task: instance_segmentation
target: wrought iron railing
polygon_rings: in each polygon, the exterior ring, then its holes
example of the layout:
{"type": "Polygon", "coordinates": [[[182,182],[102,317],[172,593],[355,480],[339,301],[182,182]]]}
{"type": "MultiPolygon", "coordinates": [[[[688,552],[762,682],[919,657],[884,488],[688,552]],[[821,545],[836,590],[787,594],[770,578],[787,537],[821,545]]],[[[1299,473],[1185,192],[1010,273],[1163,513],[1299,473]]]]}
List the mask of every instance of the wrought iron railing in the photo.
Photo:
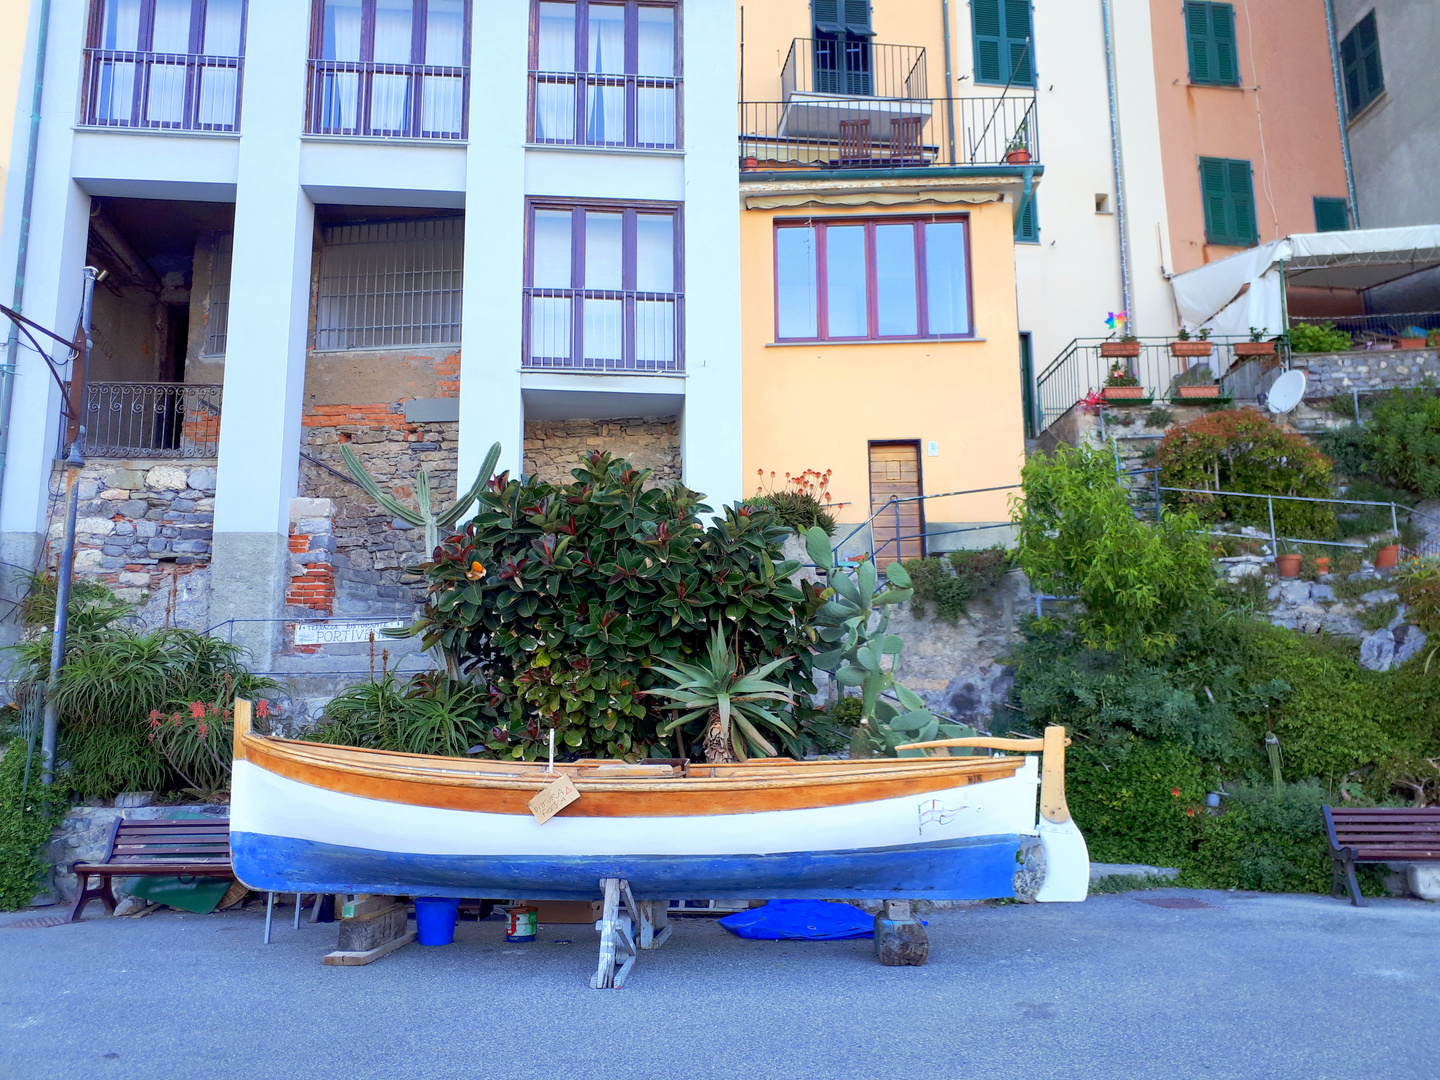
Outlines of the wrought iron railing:
{"type": "Polygon", "coordinates": [[[523,366],[528,369],[667,374],[683,372],[683,294],[642,292],[530,288],[525,291],[525,346],[523,366]]]}
{"type": "Polygon", "coordinates": [[[464,140],[468,133],[467,107],[470,76],[468,67],[422,65],[311,59],[305,129],[308,134],[422,138],[442,140],[464,140]]]}
{"type": "Polygon", "coordinates": [[[1427,333],[1433,330],[1440,330],[1440,311],[1388,313],[1354,316],[1290,317],[1291,328],[1300,324],[1313,324],[1320,325],[1332,323],[1337,330],[1350,334],[1358,345],[1373,342],[1384,343],[1417,336],[1412,332],[1417,329],[1427,333]]]}
{"type": "MultiPolygon", "coordinates": [[[[1138,377],[1142,399],[1168,399],[1175,378],[1206,357],[1194,355],[1175,355],[1170,348],[1172,338],[1143,338],[1126,343],[1110,339],[1075,339],[1036,377],[1037,430],[1043,430],[1093,392],[1100,392],[1112,370],[1124,370],[1138,377]],[[1105,354],[1134,350],[1134,356],[1105,354]]],[[[1211,337],[1209,363],[1222,376],[1234,362],[1234,344],[1249,341],[1249,337],[1211,337]]]]}
{"type": "Polygon", "coordinates": [[[682,81],[678,78],[619,74],[599,75],[570,72],[531,71],[531,142],[544,144],[669,149],[679,148],[682,81]]]}
{"type": "Polygon", "coordinates": [[[212,384],[125,382],[91,382],[86,386],[81,421],[86,430],[83,452],[88,457],[155,458],[214,458],[217,454],[221,419],[222,385],[212,384]]]}
{"type": "Polygon", "coordinates": [[[781,72],[782,98],[788,102],[795,93],[810,93],[916,99],[929,98],[925,49],[921,47],[875,43],[857,38],[795,38],[781,72]]]}
{"type": "Polygon", "coordinates": [[[85,89],[81,119],[84,124],[110,127],[232,132],[238,130],[243,62],[241,57],[87,49],[85,89]]]}
{"type": "Polygon", "coordinates": [[[784,102],[743,102],[740,107],[740,159],[745,171],[851,168],[909,168],[933,166],[979,167],[1040,163],[1038,119],[1034,97],[1013,96],[957,99],[795,96],[784,102]],[[954,113],[953,149],[950,130],[950,110],[954,113]]]}

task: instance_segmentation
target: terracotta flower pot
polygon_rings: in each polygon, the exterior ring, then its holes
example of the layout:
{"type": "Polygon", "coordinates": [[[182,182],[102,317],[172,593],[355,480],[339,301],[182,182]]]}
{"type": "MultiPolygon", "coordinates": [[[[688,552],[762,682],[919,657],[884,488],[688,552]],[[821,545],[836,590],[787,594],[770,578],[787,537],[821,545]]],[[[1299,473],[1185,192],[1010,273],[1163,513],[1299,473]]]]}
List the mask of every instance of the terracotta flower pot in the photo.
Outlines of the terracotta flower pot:
{"type": "Polygon", "coordinates": [[[1144,388],[1139,386],[1107,386],[1102,389],[1102,396],[1106,401],[1121,400],[1132,400],[1141,399],[1146,396],[1144,388]]]}
{"type": "Polygon", "coordinates": [[[1237,342],[1232,347],[1233,353],[1236,358],[1263,356],[1273,356],[1276,352],[1276,343],[1272,341],[1264,341],[1260,342],[1237,342]]]}
{"type": "Polygon", "coordinates": [[[1399,544],[1391,544],[1379,549],[1375,558],[1374,565],[1376,570],[1394,569],[1398,564],[1400,549],[1399,544]]]}
{"type": "Polygon", "coordinates": [[[1281,578],[1296,578],[1299,574],[1302,560],[1302,556],[1296,553],[1278,555],[1275,561],[1278,573],[1281,578]]]}
{"type": "Polygon", "coordinates": [[[1203,340],[1192,340],[1190,341],[1174,341],[1169,344],[1169,349],[1172,355],[1178,357],[1206,357],[1212,354],[1213,346],[1211,342],[1203,340]]]}
{"type": "Polygon", "coordinates": [[[1100,356],[1110,358],[1117,358],[1121,357],[1132,358],[1137,357],[1141,350],[1141,343],[1137,341],[1128,342],[1124,341],[1107,341],[1100,344],[1100,356]]]}
{"type": "Polygon", "coordinates": [[[1178,388],[1178,397],[1185,398],[1201,399],[1208,398],[1213,399],[1219,397],[1220,387],[1214,383],[1207,385],[1186,385],[1178,388]]]}
{"type": "Polygon", "coordinates": [[[1013,164],[1028,164],[1031,160],[1030,152],[1026,149],[1018,149],[1008,151],[1005,156],[1006,163],[1013,164]]]}
{"type": "Polygon", "coordinates": [[[1426,338],[1401,338],[1399,342],[1399,348],[1404,349],[1422,349],[1426,347],[1426,338]]]}
{"type": "Polygon", "coordinates": [[[1325,556],[1318,556],[1315,560],[1317,571],[1322,574],[1330,573],[1331,557],[1325,556]]]}

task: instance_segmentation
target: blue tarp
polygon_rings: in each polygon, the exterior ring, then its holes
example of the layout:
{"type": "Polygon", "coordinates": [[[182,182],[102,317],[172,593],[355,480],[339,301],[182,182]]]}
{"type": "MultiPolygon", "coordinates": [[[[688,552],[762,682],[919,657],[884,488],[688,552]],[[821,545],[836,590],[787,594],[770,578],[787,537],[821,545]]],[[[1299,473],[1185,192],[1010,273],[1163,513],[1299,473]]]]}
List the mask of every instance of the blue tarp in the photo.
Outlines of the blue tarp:
{"type": "Polygon", "coordinates": [[[763,907],[737,913],[718,920],[721,926],[743,938],[771,940],[835,940],[873,937],[874,917],[853,905],[813,900],[772,900],[763,907]]]}

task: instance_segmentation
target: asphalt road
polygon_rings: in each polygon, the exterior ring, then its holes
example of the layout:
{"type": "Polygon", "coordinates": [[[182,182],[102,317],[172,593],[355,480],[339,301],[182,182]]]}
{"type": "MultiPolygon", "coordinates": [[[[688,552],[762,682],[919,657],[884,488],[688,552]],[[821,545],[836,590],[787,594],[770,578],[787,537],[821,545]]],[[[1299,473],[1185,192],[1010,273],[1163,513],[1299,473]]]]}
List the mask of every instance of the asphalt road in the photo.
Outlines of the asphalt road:
{"type": "MultiPolygon", "coordinates": [[[[1440,905],[1380,899],[1364,910],[1330,898],[1165,891],[1094,897],[1082,904],[979,907],[930,915],[931,960],[922,968],[883,968],[868,941],[797,943],[741,941],[706,919],[679,920],[670,943],[640,957],[629,984],[620,991],[590,991],[597,939],[591,927],[545,927],[534,945],[505,944],[500,919],[461,924],[456,944],[441,948],[407,947],[366,968],[324,968],[319,958],[336,945],[334,925],[291,925],[277,913],[274,944],[264,947],[256,912],[107,919],[96,913],[79,926],[0,930],[0,1076],[7,1080],[79,1078],[357,1080],[476,1077],[486,1080],[767,1078],[953,1080],[1076,1078],[1274,1080],[1431,1080],[1440,1075],[1440,905]],[[1212,907],[1172,910],[1141,902],[1168,897],[1201,899],[1212,907]]],[[[0,926],[38,913],[0,916],[0,926]]]]}

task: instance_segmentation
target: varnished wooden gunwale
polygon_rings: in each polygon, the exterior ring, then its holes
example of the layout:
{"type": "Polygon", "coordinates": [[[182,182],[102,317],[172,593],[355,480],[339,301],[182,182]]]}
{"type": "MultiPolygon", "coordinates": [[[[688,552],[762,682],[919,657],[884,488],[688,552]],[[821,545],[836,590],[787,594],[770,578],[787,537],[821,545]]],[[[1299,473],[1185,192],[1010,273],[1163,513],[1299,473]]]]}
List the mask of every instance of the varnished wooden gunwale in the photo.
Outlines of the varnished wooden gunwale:
{"type": "MultiPolygon", "coordinates": [[[[854,762],[796,762],[760,770],[764,776],[662,777],[600,777],[593,768],[565,767],[583,797],[560,812],[561,817],[643,817],[702,816],[846,805],[949,789],[1010,776],[1024,763],[1022,758],[917,758],[854,762]]],[[[238,740],[241,757],[263,770],[326,790],[388,802],[478,812],[527,815],[529,800],[555,776],[532,764],[509,776],[485,771],[500,763],[329,746],[260,736],[245,732],[238,740]]]]}

